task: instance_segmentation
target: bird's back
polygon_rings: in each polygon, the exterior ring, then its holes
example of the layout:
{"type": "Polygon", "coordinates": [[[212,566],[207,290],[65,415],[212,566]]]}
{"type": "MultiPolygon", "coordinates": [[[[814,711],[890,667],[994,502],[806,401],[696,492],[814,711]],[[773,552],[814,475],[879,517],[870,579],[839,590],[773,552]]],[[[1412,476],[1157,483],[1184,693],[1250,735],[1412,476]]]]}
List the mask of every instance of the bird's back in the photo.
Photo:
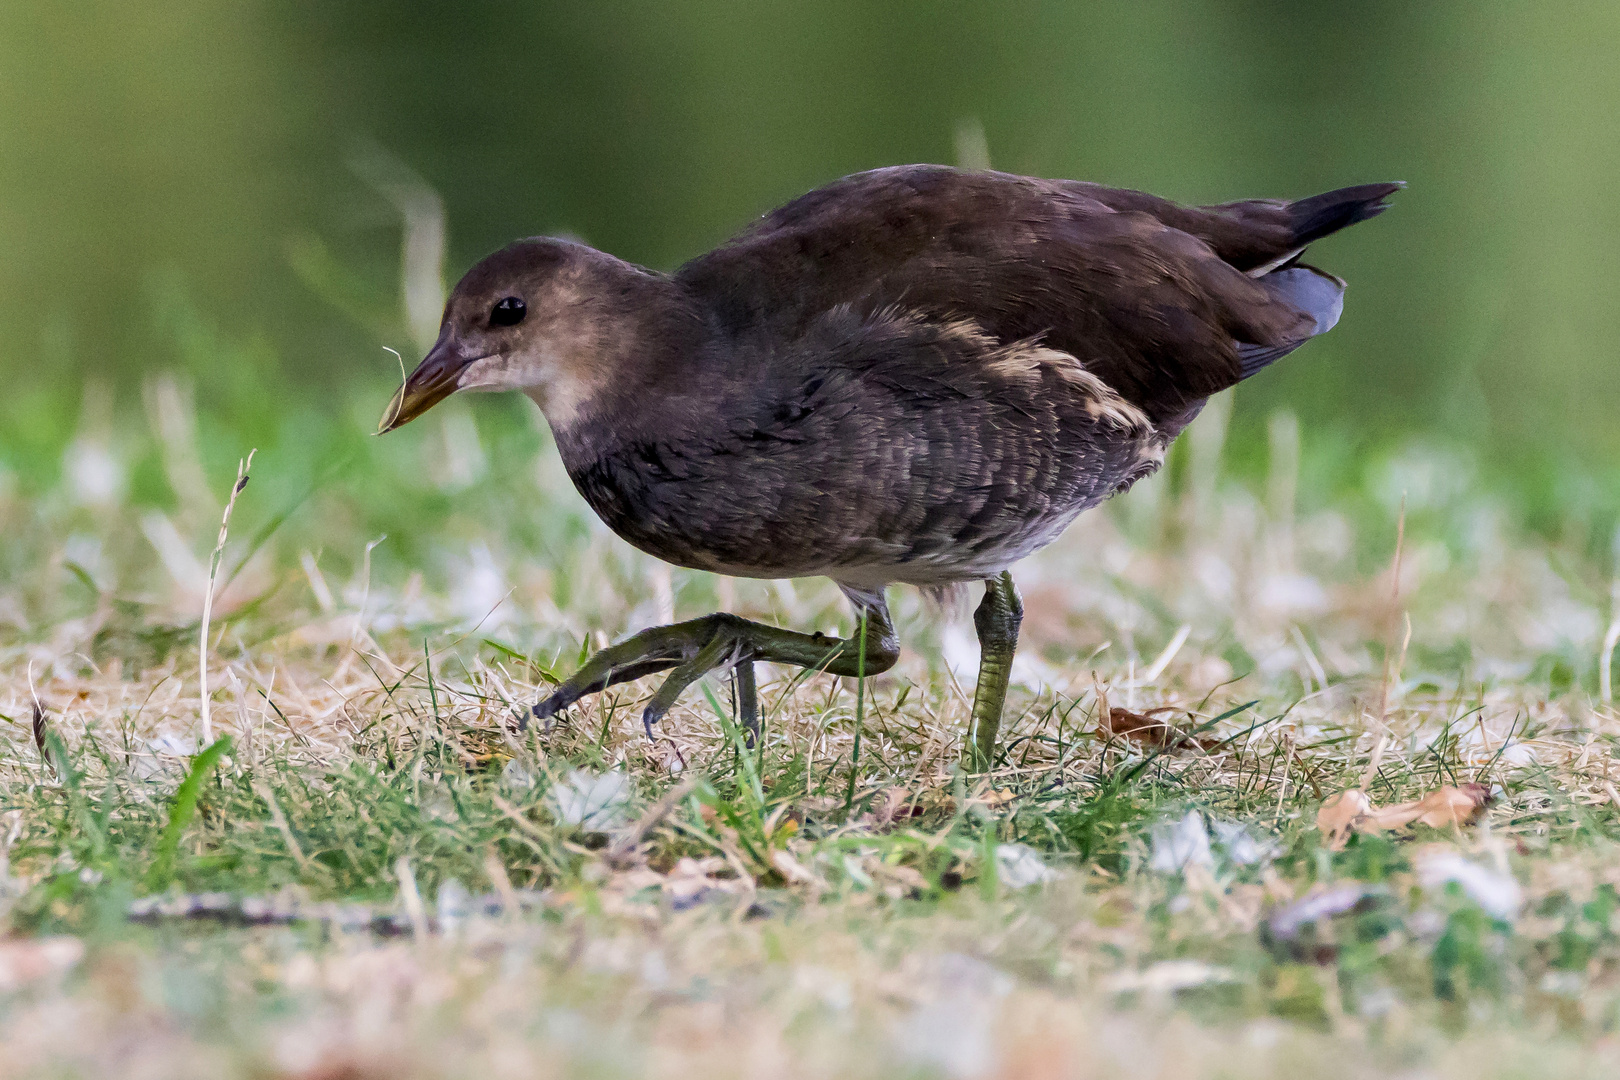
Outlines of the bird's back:
{"type": "Polygon", "coordinates": [[[1001,344],[1032,338],[1076,356],[1085,367],[1160,423],[1239,381],[1244,375],[1240,346],[1282,349],[1312,336],[1317,320],[1271,289],[1259,274],[1294,259],[1309,241],[1383,210],[1382,200],[1400,185],[1366,185],[1296,202],[1253,200],[1203,208],[1182,207],[1151,195],[1078,182],[918,165],[855,174],[800,197],[764,217],[737,238],[680,268],[675,279],[707,305],[720,325],[737,334],[760,328],[791,336],[840,303],[866,310],[894,306],[934,319],[969,319],[1001,344]]]}

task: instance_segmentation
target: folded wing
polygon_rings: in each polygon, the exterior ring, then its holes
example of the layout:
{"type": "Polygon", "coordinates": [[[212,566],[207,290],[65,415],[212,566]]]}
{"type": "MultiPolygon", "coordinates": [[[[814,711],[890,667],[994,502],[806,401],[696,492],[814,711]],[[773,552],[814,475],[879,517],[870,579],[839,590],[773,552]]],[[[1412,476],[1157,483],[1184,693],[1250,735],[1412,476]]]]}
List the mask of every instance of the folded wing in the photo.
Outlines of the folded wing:
{"type": "Polygon", "coordinates": [[[1176,416],[1310,338],[1321,322],[1315,307],[1301,307],[1294,277],[1272,281],[1311,239],[1378,212],[1393,185],[1371,185],[1295,202],[1254,201],[1190,209],[1139,192],[935,166],[906,166],[858,174],[813,192],[767,215],[738,238],[678,270],[677,279],[705,303],[722,328],[740,336],[756,328],[791,335],[841,303],[869,312],[895,306],[940,319],[967,319],[1004,344],[1031,339],[1067,353],[1155,421],[1176,416]]]}

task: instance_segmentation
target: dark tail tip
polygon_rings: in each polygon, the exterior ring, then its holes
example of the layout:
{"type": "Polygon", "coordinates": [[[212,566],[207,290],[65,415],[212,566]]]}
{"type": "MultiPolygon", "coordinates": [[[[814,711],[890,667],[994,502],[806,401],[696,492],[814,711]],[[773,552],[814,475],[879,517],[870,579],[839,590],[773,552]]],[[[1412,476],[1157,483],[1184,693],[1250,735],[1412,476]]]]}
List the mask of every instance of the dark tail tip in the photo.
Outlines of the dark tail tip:
{"type": "Polygon", "coordinates": [[[1384,200],[1406,186],[1404,181],[1351,186],[1290,203],[1288,210],[1296,244],[1303,246],[1351,225],[1376,216],[1390,207],[1384,200]]]}

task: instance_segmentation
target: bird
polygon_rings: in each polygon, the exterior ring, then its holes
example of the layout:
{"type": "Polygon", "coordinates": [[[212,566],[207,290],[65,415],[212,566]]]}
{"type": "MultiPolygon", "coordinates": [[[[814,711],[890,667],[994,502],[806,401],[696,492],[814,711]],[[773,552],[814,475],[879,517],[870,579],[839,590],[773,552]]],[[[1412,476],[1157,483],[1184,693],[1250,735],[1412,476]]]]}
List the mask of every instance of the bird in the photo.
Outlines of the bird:
{"type": "Polygon", "coordinates": [[[827,576],[852,603],[858,630],[848,638],[799,632],[720,613],[642,631],[598,651],[531,710],[543,720],[614,684],[667,672],[641,714],[649,736],[685,690],[710,671],[733,671],[741,720],[757,736],[756,661],[791,665],[856,678],[880,674],[898,662],[900,644],[885,596],[897,584],[938,592],[984,583],[973,619],[982,657],[961,760],[971,772],[992,769],[1023,608],[1009,567],[1058,538],[1077,516],[1151,473],[1210,397],[1256,374],[1338,322],[1346,283],[1300,260],[1308,244],[1383,212],[1402,182],[1350,186],[1299,200],[1252,199],[1200,207],[1096,183],[915,164],[854,173],[794,199],[669,274],[648,269],[568,239],[519,239],[475,264],[449,294],[437,340],[389,403],[378,432],[395,430],[457,391],[521,391],[540,407],[569,476],[586,502],[622,540],[668,563],[718,574],[763,579],[827,576]]]}

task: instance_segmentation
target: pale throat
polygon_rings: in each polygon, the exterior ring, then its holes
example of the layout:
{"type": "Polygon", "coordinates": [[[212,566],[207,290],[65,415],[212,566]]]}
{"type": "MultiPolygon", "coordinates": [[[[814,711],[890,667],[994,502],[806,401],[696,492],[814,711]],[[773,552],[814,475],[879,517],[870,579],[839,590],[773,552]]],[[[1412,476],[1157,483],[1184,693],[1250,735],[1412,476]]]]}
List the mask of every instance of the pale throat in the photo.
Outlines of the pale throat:
{"type": "Polygon", "coordinates": [[[562,358],[548,348],[539,356],[498,354],[474,361],[463,370],[457,382],[457,391],[474,392],[518,391],[526,395],[538,405],[551,427],[567,426],[576,419],[587,402],[597,394],[608,381],[598,365],[579,362],[578,358],[562,358]]]}

